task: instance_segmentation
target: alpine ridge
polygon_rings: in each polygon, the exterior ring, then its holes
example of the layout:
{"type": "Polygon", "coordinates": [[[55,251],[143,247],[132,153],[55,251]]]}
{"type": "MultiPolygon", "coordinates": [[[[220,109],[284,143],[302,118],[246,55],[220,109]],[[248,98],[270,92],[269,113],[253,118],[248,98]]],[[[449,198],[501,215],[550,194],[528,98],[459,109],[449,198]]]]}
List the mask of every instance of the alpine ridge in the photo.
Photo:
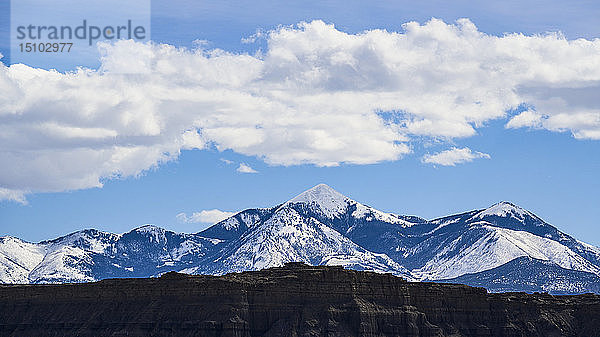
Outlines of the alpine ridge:
{"type": "Polygon", "coordinates": [[[411,281],[452,282],[484,287],[491,291],[520,291],[571,294],[600,291],[600,249],[569,236],[525,209],[506,201],[481,209],[431,220],[383,212],[349,198],[324,184],[320,184],[275,207],[244,210],[198,233],[190,234],[172,232],[153,225],[146,225],[120,235],[91,229],[83,230],[52,240],[32,244],[10,236],[0,237],[0,283],[56,283],[87,282],[110,278],[156,277],[170,271],[192,274],[210,274],[215,275],[283,266],[287,262],[303,262],[310,265],[341,266],[349,269],[391,273],[411,281]]]}

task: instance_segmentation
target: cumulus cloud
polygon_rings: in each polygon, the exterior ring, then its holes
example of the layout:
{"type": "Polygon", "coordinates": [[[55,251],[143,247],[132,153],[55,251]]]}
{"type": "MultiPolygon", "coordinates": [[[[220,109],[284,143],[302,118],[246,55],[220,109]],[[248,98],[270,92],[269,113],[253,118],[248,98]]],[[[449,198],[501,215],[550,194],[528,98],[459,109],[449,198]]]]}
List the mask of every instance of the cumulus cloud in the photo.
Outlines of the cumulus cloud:
{"type": "Polygon", "coordinates": [[[454,147],[452,148],[432,155],[430,154],[425,155],[422,159],[423,162],[433,164],[445,166],[454,166],[458,164],[469,162],[473,161],[474,159],[483,158],[489,159],[490,155],[485,153],[475,152],[468,148],[458,148],[454,147]]]}
{"type": "Polygon", "coordinates": [[[488,121],[506,117],[508,111],[525,104],[533,109],[508,121],[507,127],[539,127],[561,132],[568,131],[578,138],[600,139],[600,102],[594,97],[600,87],[600,40],[568,40],[558,34],[527,36],[517,33],[500,37],[483,34],[466,18],[450,24],[434,19],[424,24],[406,23],[403,32],[376,30],[348,34],[320,21],[279,28],[256,37],[266,39],[267,49],[254,55],[230,53],[220,50],[206,50],[202,43],[194,51],[163,44],[141,44],[128,41],[102,45],[102,66],[97,70],[85,69],[64,73],[18,65],[0,67],[0,199],[22,200],[27,193],[63,191],[102,186],[105,180],[138,175],[151,168],[178,157],[182,150],[214,148],[259,158],[271,165],[313,164],[320,166],[334,166],[342,163],[365,164],[397,160],[411,152],[409,143],[414,136],[447,139],[471,136],[488,121]],[[147,68],[153,71],[140,74],[122,74],[121,70],[147,68]]]}
{"type": "Polygon", "coordinates": [[[534,111],[528,109],[523,111],[517,115],[513,116],[504,127],[509,128],[516,128],[529,127],[533,128],[542,126],[542,122],[543,116],[542,116],[534,111]]]}
{"type": "MultiPolygon", "coordinates": [[[[584,85],[579,83],[568,86],[533,87],[521,89],[524,99],[536,106],[535,111],[527,110],[514,117],[507,123],[507,127],[541,127],[553,131],[570,131],[575,138],[600,140],[600,101],[598,97],[600,90],[600,81],[591,81],[584,85]]],[[[596,63],[600,67],[600,50],[597,50],[596,63]]]]}
{"type": "Polygon", "coordinates": [[[244,173],[258,173],[258,171],[257,171],[248,165],[244,163],[240,163],[238,169],[237,167],[237,172],[244,173]]]}
{"type": "Polygon", "coordinates": [[[213,209],[211,210],[203,210],[199,212],[195,212],[189,216],[184,213],[180,213],[176,215],[177,220],[183,223],[199,223],[212,224],[217,223],[236,214],[233,212],[222,211],[217,209],[213,209]]]}

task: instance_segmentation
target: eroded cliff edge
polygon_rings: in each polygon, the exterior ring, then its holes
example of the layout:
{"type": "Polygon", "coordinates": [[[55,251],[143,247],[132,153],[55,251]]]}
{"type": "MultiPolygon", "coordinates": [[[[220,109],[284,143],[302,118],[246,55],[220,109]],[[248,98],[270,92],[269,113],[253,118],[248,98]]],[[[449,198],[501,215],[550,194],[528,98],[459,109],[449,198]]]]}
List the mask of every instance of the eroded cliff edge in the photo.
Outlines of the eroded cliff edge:
{"type": "Polygon", "coordinates": [[[600,336],[600,295],[557,296],[519,293],[489,294],[484,289],[452,284],[411,283],[390,275],[346,270],[336,267],[314,267],[301,264],[290,264],[285,267],[221,276],[194,276],[172,273],[153,279],[116,279],[84,284],[50,285],[0,285],[0,336],[260,336],[600,336]]]}

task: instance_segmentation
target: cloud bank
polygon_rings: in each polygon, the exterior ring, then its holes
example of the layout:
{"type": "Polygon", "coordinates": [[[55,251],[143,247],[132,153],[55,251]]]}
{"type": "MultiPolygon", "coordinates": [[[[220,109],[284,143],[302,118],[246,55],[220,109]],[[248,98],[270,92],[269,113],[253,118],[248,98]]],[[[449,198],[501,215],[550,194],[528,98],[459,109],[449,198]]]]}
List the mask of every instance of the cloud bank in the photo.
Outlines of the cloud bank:
{"type": "Polygon", "coordinates": [[[254,55],[229,53],[221,50],[186,50],[163,44],[140,44],[128,41],[99,45],[103,50],[102,67],[97,70],[83,69],[67,74],[20,65],[0,68],[0,198],[23,202],[27,193],[64,191],[103,186],[104,180],[138,175],[146,170],[178,157],[182,150],[214,148],[257,157],[272,165],[314,164],[320,166],[334,166],[342,163],[365,164],[397,160],[411,152],[410,143],[417,137],[448,139],[473,136],[487,121],[506,118],[508,127],[527,127],[570,132],[578,139],[600,139],[600,101],[595,97],[600,90],[600,40],[567,40],[559,34],[529,36],[514,34],[498,37],[482,33],[466,18],[450,24],[434,19],[424,24],[406,23],[403,32],[372,30],[356,34],[348,34],[320,21],[279,28],[264,34],[268,48],[254,55]],[[118,74],[124,69],[136,66],[136,55],[150,55],[152,71],[144,74],[118,74]],[[515,116],[506,113],[520,106],[531,107],[515,116]]]}

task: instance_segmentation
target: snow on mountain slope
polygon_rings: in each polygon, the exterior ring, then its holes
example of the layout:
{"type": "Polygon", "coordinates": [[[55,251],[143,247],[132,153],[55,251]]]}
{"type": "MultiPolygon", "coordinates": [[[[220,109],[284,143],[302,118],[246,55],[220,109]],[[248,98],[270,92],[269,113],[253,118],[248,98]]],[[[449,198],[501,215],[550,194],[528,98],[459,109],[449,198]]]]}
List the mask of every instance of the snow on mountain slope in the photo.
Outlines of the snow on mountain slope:
{"type": "Polygon", "coordinates": [[[105,267],[113,273],[113,277],[123,277],[122,275],[133,277],[155,276],[173,270],[177,271],[200,264],[217,247],[222,244],[222,240],[204,237],[196,234],[175,233],[152,225],[147,225],[135,229],[121,236],[112,249],[112,255],[108,256],[106,261],[112,264],[105,267]],[[111,271],[111,266],[118,268],[111,271]]]}
{"type": "Polygon", "coordinates": [[[91,229],[87,230],[78,231],[57,239],[40,243],[40,246],[44,246],[45,253],[42,260],[31,270],[28,276],[30,283],[54,283],[77,282],[86,282],[96,280],[94,271],[98,263],[95,259],[96,256],[106,253],[111,250],[114,244],[119,239],[120,235],[91,229]]]}
{"type": "Polygon", "coordinates": [[[11,262],[24,268],[30,270],[40,263],[43,258],[45,252],[43,246],[23,241],[17,238],[11,237],[0,237],[0,256],[3,256],[10,260],[11,262]]]}
{"type": "Polygon", "coordinates": [[[534,214],[508,202],[501,202],[483,210],[473,211],[437,219],[429,222],[435,226],[432,230],[411,236],[415,244],[404,252],[404,265],[422,278],[429,279],[449,278],[464,274],[477,272],[497,267],[517,257],[526,256],[537,259],[552,261],[561,267],[598,274],[600,267],[598,256],[598,249],[590,245],[585,245],[546,223],[534,214]]]}
{"type": "Polygon", "coordinates": [[[116,243],[122,235],[99,231],[94,229],[89,229],[72,233],[54,240],[46,241],[42,242],[50,252],[65,246],[68,246],[95,253],[104,253],[116,243]]]}
{"type": "Polygon", "coordinates": [[[502,265],[518,257],[525,256],[541,260],[550,261],[563,268],[589,272],[596,274],[600,274],[600,269],[568,248],[553,240],[536,236],[527,232],[499,228],[482,223],[477,229],[477,240],[471,244],[466,238],[470,233],[462,233],[440,250],[420,268],[412,270],[419,278],[432,280],[452,278],[469,273],[475,273],[494,268],[502,265]],[[463,244],[469,242],[468,246],[463,244]]]}
{"type": "Polygon", "coordinates": [[[30,271],[22,266],[13,262],[10,257],[0,254],[0,284],[4,283],[11,284],[25,284],[29,283],[28,275],[30,271]]]}
{"type": "Polygon", "coordinates": [[[91,269],[94,262],[91,254],[80,248],[68,246],[61,246],[47,253],[41,263],[32,270],[29,275],[29,281],[32,283],[60,283],[83,282],[87,282],[96,280],[91,273],[91,269]]]}
{"type": "Polygon", "coordinates": [[[229,272],[252,270],[257,270],[270,267],[281,266],[288,262],[300,261],[313,265],[341,265],[362,270],[372,270],[380,272],[390,272],[413,279],[408,271],[388,257],[382,254],[374,254],[362,248],[338,232],[315,219],[311,217],[305,217],[289,205],[284,205],[277,210],[273,216],[244,235],[239,242],[229,246],[204,270],[194,270],[218,274],[229,272]]]}
{"type": "Polygon", "coordinates": [[[41,262],[45,253],[44,247],[36,244],[29,243],[13,237],[0,237],[0,283],[29,283],[28,276],[31,270],[41,262]]]}
{"type": "Polygon", "coordinates": [[[39,264],[44,257],[45,251],[43,246],[23,241],[19,239],[11,237],[2,237],[0,240],[0,283],[29,283],[29,274],[33,268],[39,264]]]}
{"type": "MultiPolygon", "coordinates": [[[[414,225],[414,222],[407,220],[408,217],[401,216],[396,214],[383,212],[357,202],[352,200],[349,205],[356,207],[351,214],[351,216],[357,219],[363,219],[368,222],[377,221],[383,222],[391,224],[398,224],[404,227],[409,227],[414,225]]],[[[350,232],[353,228],[349,228],[350,232]]]]}
{"type": "Polygon", "coordinates": [[[540,218],[534,214],[520,207],[508,202],[500,202],[488,208],[475,213],[471,218],[465,220],[465,223],[476,223],[484,221],[494,226],[516,230],[526,231],[536,235],[545,237],[563,243],[571,241],[576,244],[576,240],[561,232],[556,228],[545,222],[540,218]]]}
{"type": "Polygon", "coordinates": [[[260,209],[250,209],[242,211],[228,218],[223,220],[199,233],[197,234],[204,237],[208,237],[224,241],[233,240],[237,239],[249,229],[262,221],[266,220],[273,212],[276,208],[266,208],[260,209]]]}

